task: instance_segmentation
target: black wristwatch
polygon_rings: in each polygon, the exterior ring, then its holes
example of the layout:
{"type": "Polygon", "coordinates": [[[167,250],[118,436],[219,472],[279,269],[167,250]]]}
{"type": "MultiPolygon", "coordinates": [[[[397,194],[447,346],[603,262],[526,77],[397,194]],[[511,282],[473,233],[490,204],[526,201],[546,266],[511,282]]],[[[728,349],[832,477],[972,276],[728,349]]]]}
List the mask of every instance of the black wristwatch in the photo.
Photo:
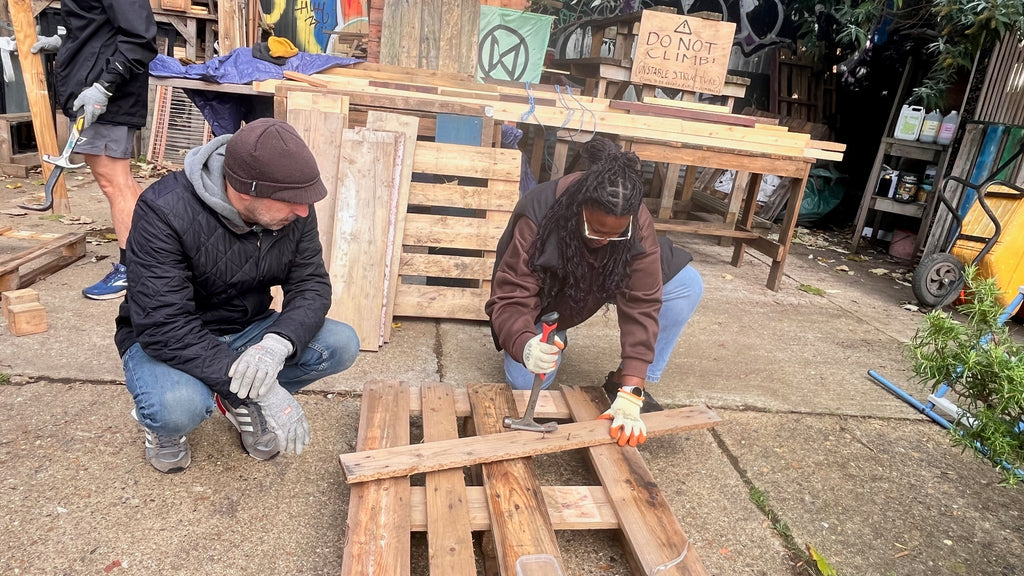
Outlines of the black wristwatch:
{"type": "Polygon", "coordinates": [[[628,385],[626,386],[622,386],[621,390],[637,397],[637,398],[644,399],[644,389],[638,386],[628,385]]]}

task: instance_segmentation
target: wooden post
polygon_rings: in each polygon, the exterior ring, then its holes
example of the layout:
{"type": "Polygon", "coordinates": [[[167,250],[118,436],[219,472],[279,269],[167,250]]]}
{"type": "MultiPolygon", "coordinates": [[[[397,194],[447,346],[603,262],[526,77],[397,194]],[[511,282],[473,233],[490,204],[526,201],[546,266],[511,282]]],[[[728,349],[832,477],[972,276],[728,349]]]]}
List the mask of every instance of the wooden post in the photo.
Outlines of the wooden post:
{"type": "MultiPolygon", "coordinates": [[[[21,65],[36,139],[42,167],[44,181],[55,167],[41,159],[44,154],[59,155],[60,151],[57,144],[56,133],[42,58],[37,54],[32,54],[30,50],[37,40],[31,0],[9,0],[9,10],[18,48],[19,60],[21,65]]],[[[56,214],[70,214],[71,209],[63,176],[57,180],[52,191],[53,199],[52,212],[56,214]]]]}

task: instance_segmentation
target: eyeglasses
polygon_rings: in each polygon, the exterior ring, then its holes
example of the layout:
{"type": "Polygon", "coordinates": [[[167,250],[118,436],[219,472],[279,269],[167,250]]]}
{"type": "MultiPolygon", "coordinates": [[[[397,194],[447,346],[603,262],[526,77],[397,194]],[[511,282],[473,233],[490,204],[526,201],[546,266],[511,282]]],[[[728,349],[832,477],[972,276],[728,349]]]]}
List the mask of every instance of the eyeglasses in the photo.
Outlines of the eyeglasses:
{"type": "Polygon", "coordinates": [[[599,241],[621,241],[630,239],[632,230],[633,216],[630,216],[629,223],[624,232],[617,236],[612,237],[602,236],[597,236],[592,234],[589,228],[586,217],[586,212],[584,209],[582,212],[583,230],[583,234],[587,239],[599,241]]]}

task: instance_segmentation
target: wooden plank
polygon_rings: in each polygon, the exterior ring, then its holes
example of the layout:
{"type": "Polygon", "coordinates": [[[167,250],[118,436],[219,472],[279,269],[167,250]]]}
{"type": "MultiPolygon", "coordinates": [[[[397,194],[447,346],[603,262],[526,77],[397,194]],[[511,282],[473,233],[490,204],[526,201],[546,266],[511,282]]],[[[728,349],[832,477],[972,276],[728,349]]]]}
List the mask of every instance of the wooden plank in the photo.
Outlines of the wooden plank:
{"type": "Polygon", "coordinates": [[[460,14],[461,0],[440,0],[440,11],[449,16],[441,19],[438,66],[434,68],[446,72],[459,72],[459,56],[462,42],[461,27],[461,19],[455,16],[460,14]]]}
{"type": "Polygon", "coordinates": [[[321,178],[328,192],[327,196],[316,205],[319,236],[325,264],[329,269],[332,259],[339,189],[338,177],[344,132],[347,127],[348,98],[342,95],[305,92],[293,90],[288,93],[287,106],[287,120],[304,140],[316,159],[321,178]]]}
{"type": "MultiPolygon", "coordinates": [[[[408,576],[410,572],[410,487],[408,478],[392,478],[351,487],[346,541],[341,572],[343,576],[408,576]]],[[[364,385],[356,449],[368,453],[409,444],[409,388],[396,382],[373,381],[364,385]]]]}
{"type": "MultiPolygon", "coordinates": [[[[644,574],[654,574],[656,568],[672,562],[685,552],[681,560],[673,566],[667,566],[657,573],[668,575],[703,576],[707,573],[699,559],[696,548],[689,541],[637,449],[612,445],[589,447],[588,454],[594,469],[608,493],[610,503],[616,512],[627,547],[644,574]]],[[[589,421],[598,417],[607,405],[607,400],[602,390],[594,388],[564,387],[563,392],[575,419],[579,421],[589,421]]],[[[646,424],[653,414],[646,414],[642,416],[646,424]]]]}
{"type": "Polygon", "coordinates": [[[753,117],[696,110],[689,110],[672,107],[666,107],[643,103],[620,101],[614,101],[609,104],[610,109],[621,109],[633,113],[644,114],[652,116],[681,118],[692,120],[712,122],[721,124],[753,127],[760,123],[753,117]]]}
{"type": "Polygon", "coordinates": [[[333,288],[332,305],[327,317],[349,323],[359,335],[361,350],[378,350],[382,337],[381,319],[386,289],[384,278],[389,230],[389,211],[397,201],[401,175],[403,134],[363,129],[350,129],[345,131],[343,139],[339,192],[334,230],[334,247],[329,271],[333,288]]]}
{"type": "Polygon", "coordinates": [[[394,316],[403,316],[429,318],[475,320],[485,321],[489,318],[484,312],[484,305],[489,296],[489,288],[472,288],[429,286],[402,283],[398,286],[394,311],[394,316]]]}
{"type": "Polygon", "coordinates": [[[422,68],[434,70],[438,69],[440,64],[443,19],[453,19],[456,14],[443,14],[441,0],[418,0],[417,4],[421,5],[420,28],[419,64],[417,68],[422,68]]]}
{"type": "MultiPolygon", "coordinates": [[[[36,25],[32,10],[31,0],[9,0],[8,5],[18,50],[19,59],[39,155],[43,172],[43,180],[48,179],[55,166],[42,160],[45,154],[56,156],[61,152],[57,143],[53,113],[46,81],[46,73],[40,54],[32,54],[30,50],[37,40],[36,25]]],[[[52,189],[53,204],[51,211],[56,214],[70,214],[71,210],[64,178],[60,177],[52,189]]]]}
{"type": "Polygon", "coordinates": [[[438,175],[450,175],[480,178],[518,181],[520,176],[520,163],[521,152],[518,150],[426,142],[419,142],[417,148],[417,153],[414,158],[413,171],[438,175]]]}
{"type": "MultiPolygon", "coordinates": [[[[379,60],[381,64],[390,65],[398,65],[401,59],[401,44],[403,40],[401,27],[404,9],[404,5],[407,4],[406,0],[383,0],[383,13],[381,25],[380,48],[379,60]]],[[[418,37],[415,41],[418,45],[418,37]]]]}
{"type": "Polygon", "coordinates": [[[413,162],[417,146],[416,140],[420,122],[418,118],[413,116],[394,114],[371,109],[367,114],[366,127],[370,129],[391,131],[403,134],[404,139],[400,179],[397,199],[389,213],[391,223],[385,258],[385,280],[386,290],[382,321],[384,342],[390,342],[395,301],[399,279],[401,247],[403,241],[407,207],[410,197],[413,162]]]}
{"type": "Polygon", "coordinates": [[[476,0],[461,0],[461,8],[458,13],[460,25],[460,44],[458,54],[458,64],[457,71],[475,78],[477,71],[478,45],[480,9],[480,3],[476,0]]]}
{"type": "MultiPolygon", "coordinates": [[[[341,455],[340,460],[348,482],[356,483],[396,476],[406,476],[417,473],[465,466],[613,443],[608,433],[609,423],[604,420],[588,420],[560,425],[557,432],[550,434],[541,434],[525,431],[511,431],[498,434],[488,432],[478,436],[405,447],[393,448],[372,453],[355,452],[341,455]]],[[[693,406],[643,415],[649,437],[713,427],[722,420],[706,406],[693,406]]]]}
{"type": "MultiPolygon", "coordinates": [[[[601,486],[542,486],[541,490],[554,530],[583,530],[616,529],[620,526],[608,498],[606,490],[601,486]]],[[[482,486],[470,486],[466,488],[470,529],[474,531],[487,531],[491,529],[490,517],[485,490],[482,486]]],[[[411,489],[411,500],[410,511],[412,532],[427,531],[427,488],[414,486],[411,489]]]]}
{"type": "MultiPolygon", "coordinates": [[[[430,571],[434,574],[475,576],[476,572],[470,514],[470,504],[462,471],[457,468],[426,473],[425,480],[426,521],[428,536],[430,571]]],[[[455,408],[454,391],[450,385],[441,383],[426,383],[421,387],[424,443],[458,438],[457,419],[455,408]]]]}
{"type": "Polygon", "coordinates": [[[420,56],[423,49],[422,42],[422,1],[407,1],[400,3],[402,13],[399,33],[400,43],[398,50],[398,65],[410,68],[422,68],[420,56]]]}
{"type": "Polygon", "coordinates": [[[409,213],[406,217],[406,222],[403,243],[409,245],[484,250],[494,250],[511,214],[500,220],[494,220],[444,215],[409,213]]]}
{"type": "Polygon", "coordinates": [[[491,179],[486,187],[474,186],[463,186],[456,183],[444,184],[436,184],[417,182],[413,182],[410,187],[408,205],[440,206],[512,212],[518,200],[519,190],[519,181],[491,179]]]}
{"type": "Polygon", "coordinates": [[[704,110],[712,112],[727,113],[731,112],[730,107],[722,105],[716,105],[693,102],[680,101],[661,98],[651,97],[646,96],[641,99],[645,103],[654,104],[660,106],[667,106],[695,110],[704,110]]]}
{"type": "MultiPolygon", "coordinates": [[[[555,559],[564,575],[560,552],[532,459],[525,457],[499,461],[488,461],[481,466],[499,565],[503,574],[514,574],[517,559],[524,555],[549,554],[555,559]]],[[[503,437],[514,432],[503,433],[502,419],[508,415],[517,416],[514,400],[507,385],[471,385],[468,390],[477,433],[493,437],[503,437]]],[[[538,438],[542,434],[526,432],[538,438]]],[[[506,442],[515,440],[506,437],[506,442]]]]}
{"type": "Polygon", "coordinates": [[[463,256],[406,253],[401,255],[400,269],[403,275],[410,276],[419,276],[489,280],[493,270],[495,259],[463,256]]]}

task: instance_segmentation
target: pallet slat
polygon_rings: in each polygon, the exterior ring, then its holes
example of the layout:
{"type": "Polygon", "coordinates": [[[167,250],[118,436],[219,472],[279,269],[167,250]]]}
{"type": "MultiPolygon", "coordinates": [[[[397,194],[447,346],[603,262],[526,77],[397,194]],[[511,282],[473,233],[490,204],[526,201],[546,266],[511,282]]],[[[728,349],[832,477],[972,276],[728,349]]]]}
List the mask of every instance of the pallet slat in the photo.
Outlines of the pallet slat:
{"type": "MultiPolygon", "coordinates": [[[[405,446],[369,453],[357,452],[342,454],[339,458],[348,483],[353,483],[478,464],[613,443],[608,433],[609,423],[604,420],[588,420],[560,425],[557,432],[544,435],[526,431],[512,431],[430,443],[426,445],[405,446]]],[[[706,406],[692,406],[643,415],[649,437],[713,427],[722,420],[706,406]]]]}
{"type": "MultiPolygon", "coordinates": [[[[343,576],[408,576],[410,572],[410,486],[408,478],[393,478],[383,481],[351,487],[347,532],[341,572],[343,576]]],[[[358,450],[372,452],[380,449],[409,444],[409,388],[396,382],[369,382],[363,390],[357,446],[358,450]]]]}
{"type": "MultiPolygon", "coordinates": [[[[685,551],[683,558],[658,574],[689,576],[707,576],[706,572],[698,557],[696,549],[692,547],[638,451],[611,445],[589,447],[588,454],[602,484],[608,492],[610,503],[616,512],[625,541],[644,574],[653,574],[656,568],[671,563],[685,551]]],[[[590,420],[600,416],[605,400],[603,390],[593,388],[567,387],[562,391],[576,420],[590,420]]],[[[654,414],[643,415],[646,424],[654,414]]]]}

